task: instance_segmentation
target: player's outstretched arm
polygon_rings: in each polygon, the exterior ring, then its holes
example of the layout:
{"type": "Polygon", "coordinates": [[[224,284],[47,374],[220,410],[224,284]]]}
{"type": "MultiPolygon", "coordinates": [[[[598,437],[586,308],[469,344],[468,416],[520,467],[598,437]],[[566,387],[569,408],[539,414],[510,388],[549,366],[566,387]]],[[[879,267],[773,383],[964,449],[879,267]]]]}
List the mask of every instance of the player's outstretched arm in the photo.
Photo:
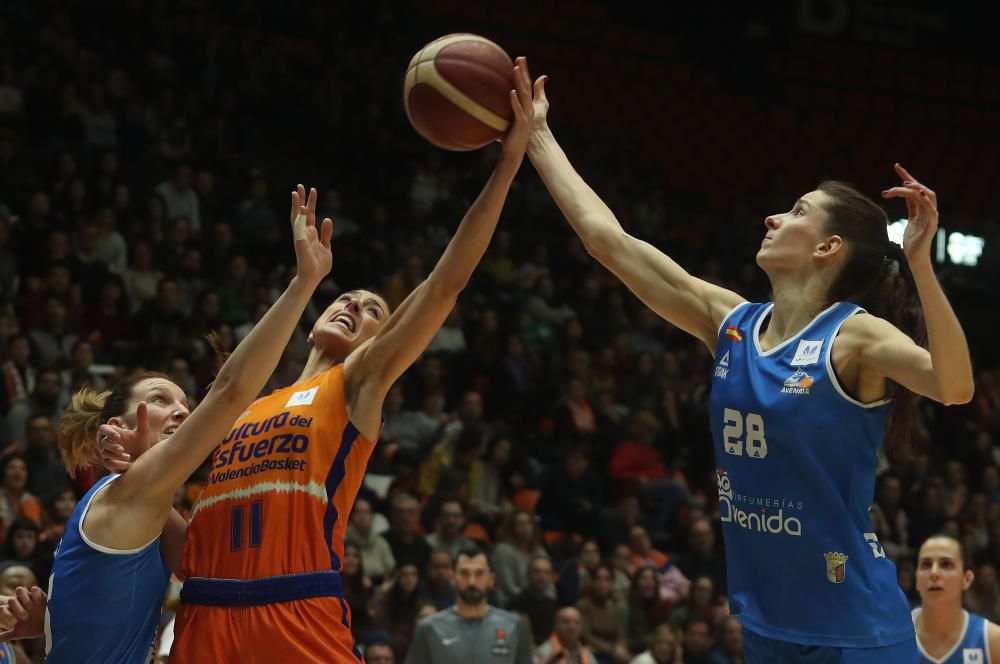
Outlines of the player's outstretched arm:
{"type": "Polygon", "coordinates": [[[883,192],[885,198],[904,198],[908,211],[908,221],[903,240],[903,248],[920,300],[927,332],[929,350],[923,349],[887,321],[867,316],[859,317],[858,326],[867,339],[859,347],[859,362],[912,391],[945,404],[967,403],[973,397],[974,385],[971,359],[965,334],[934,273],[930,252],[938,224],[937,194],[917,181],[900,165],[894,167],[903,182],[883,192]]]}
{"type": "Polygon", "coordinates": [[[744,300],[738,294],[694,277],[665,254],[650,244],[626,233],[611,210],[576,171],[547,125],[548,101],[543,88],[547,77],[543,76],[534,83],[535,125],[528,148],[528,156],[558,206],[590,254],[617,277],[648,306],[666,320],[703,341],[714,353],[718,328],[727,312],[744,300]]]}
{"type": "Polygon", "coordinates": [[[348,404],[352,420],[366,434],[378,429],[382,400],[391,386],[419,356],[445,320],[489,245],[514,178],[522,163],[530,131],[533,110],[530,82],[526,75],[524,58],[518,58],[514,73],[517,89],[510,94],[515,121],[504,138],[501,156],[488,182],[469,210],[429,276],[407,297],[373,338],[349,356],[345,364],[345,380],[354,402],[348,404]]]}
{"type": "MultiPolygon", "coordinates": [[[[117,518],[113,513],[93,524],[89,511],[86,526],[89,536],[94,537],[93,527],[101,531],[99,543],[116,548],[127,548],[126,543],[148,541],[161,531],[170,513],[174,492],[201,464],[227,433],[236,419],[258,395],[273,372],[313,292],[332,267],[331,249],[332,221],[326,218],[318,229],[315,220],[316,190],[311,190],[307,201],[302,185],[292,195],[291,221],[298,271],[284,292],[255,327],[226,360],[206,397],[170,438],[144,453],[122,477],[109,487],[96,506],[143,510],[143,518],[128,520],[117,518]]],[[[109,425],[101,425],[100,432],[114,442],[126,435],[141,435],[145,417],[140,417],[139,430],[131,432],[109,425]]]]}

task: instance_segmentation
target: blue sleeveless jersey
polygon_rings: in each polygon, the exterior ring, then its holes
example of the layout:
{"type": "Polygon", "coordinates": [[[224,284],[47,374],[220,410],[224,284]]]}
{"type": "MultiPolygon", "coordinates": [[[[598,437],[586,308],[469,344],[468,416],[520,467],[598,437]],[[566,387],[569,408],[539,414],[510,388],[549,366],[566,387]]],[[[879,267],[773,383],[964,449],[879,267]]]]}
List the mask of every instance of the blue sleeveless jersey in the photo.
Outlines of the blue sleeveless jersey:
{"type": "Polygon", "coordinates": [[[129,551],[111,550],[88,541],[80,528],[93,496],[120,475],[116,474],[100,479],[79,502],[67,523],[63,537],[56,551],[49,584],[46,623],[46,663],[143,664],[151,662],[163,598],[169,581],[170,572],[162,559],[159,548],[159,536],[142,548],[129,551]]]}
{"type": "MultiPolygon", "coordinates": [[[[965,626],[961,637],[949,652],[940,659],[934,659],[927,654],[918,639],[919,657],[915,660],[915,664],[990,664],[990,660],[987,631],[988,622],[984,617],[963,610],[965,626]]],[[[921,608],[913,609],[912,616],[915,625],[921,608]]]]}
{"type": "Polygon", "coordinates": [[[710,411],[717,469],[720,512],[726,552],[731,608],[745,627],[770,638],[801,644],[861,648],[888,646],[914,637],[908,604],[897,584],[896,569],[886,556],[873,531],[869,510],[873,500],[878,451],[882,444],[889,401],[865,405],[846,395],[831,368],[831,344],[845,319],[863,310],[849,303],[838,303],[823,311],[799,333],[765,353],[759,347],[760,327],[774,305],[745,303],[730,312],[719,328],[710,411]]]}

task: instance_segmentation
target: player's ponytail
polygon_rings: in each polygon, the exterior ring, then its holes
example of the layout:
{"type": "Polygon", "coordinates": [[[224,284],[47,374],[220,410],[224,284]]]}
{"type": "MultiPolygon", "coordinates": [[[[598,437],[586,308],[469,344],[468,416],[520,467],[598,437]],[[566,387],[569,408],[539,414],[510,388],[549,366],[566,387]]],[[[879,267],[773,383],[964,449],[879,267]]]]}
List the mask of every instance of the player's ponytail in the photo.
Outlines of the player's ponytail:
{"type": "MultiPolygon", "coordinates": [[[[920,346],[926,347],[927,341],[923,314],[912,273],[901,247],[888,239],[888,217],[881,207],[848,184],[827,180],[817,187],[832,199],[823,206],[828,216],[825,232],[842,236],[847,250],[846,260],[828,293],[828,302],[850,301],[866,309],[869,313],[887,320],[910,337],[920,346]]],[[[893,382],[889,388],[893,402],[888,415],[883,450],[891,457],[899,457],[912,449],[917,395],[893,382]]]]}
{"type": "Polygon", "coordinates": [[[83,388],[74,394],[61,419],[58,429],[58,444],[66,469],[71,476],[75,478],[77,470],[97,465],[100,461],[100,449],[97,437],[99,427],[102,422],[101,415],[108,398],[112,393],[108,391],[99,393],[89,388],[83,388]]]}
{"type": "Polygon", "coordinates": [[[58,430],[58,444],[64,464],[71,477],[75,477],[78,470],[101,465],[101,448],[98,436],[99,426],[114,417],[121,417],[129,411],[133,390],[136,384],[150,378],[171,379],[164,374],[155,372],[141,372],[132,375],[119,382],[113,390],[99,393],[89,388],[83,388],[74,394],[61,419],[58,430]]]}

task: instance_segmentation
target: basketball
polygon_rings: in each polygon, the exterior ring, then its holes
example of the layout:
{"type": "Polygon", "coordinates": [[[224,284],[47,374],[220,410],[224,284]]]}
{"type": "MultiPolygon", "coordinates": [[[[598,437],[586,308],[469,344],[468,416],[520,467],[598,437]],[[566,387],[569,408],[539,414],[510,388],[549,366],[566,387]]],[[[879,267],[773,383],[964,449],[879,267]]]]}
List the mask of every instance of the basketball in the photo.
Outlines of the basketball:
{"type": "Polygon", "coordinates": [[[497,44],[481,36],[465,33],[456,33],[444,36],[426,45],[415,54],[409,64],[404,81],[404,104],[408,118],[416,131],[434,145],[451,151],[467,151],[483,147],[503,135],[513,118],[509,93],[515,86],[512,74],[513,62],[506,52],[497,44]]]}

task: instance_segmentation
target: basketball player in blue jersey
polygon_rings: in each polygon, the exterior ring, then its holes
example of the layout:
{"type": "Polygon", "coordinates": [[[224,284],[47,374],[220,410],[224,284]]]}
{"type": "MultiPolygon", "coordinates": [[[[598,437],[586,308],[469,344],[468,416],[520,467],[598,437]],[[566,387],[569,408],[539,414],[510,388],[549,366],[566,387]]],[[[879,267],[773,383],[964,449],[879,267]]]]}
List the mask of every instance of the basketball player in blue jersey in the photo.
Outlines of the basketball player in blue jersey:
{"type": "MultiPolygon", "coordinates": [[[[60,423],[60,449],[69,472],[97,464],[102,457],[98,431],[124,446],[133,463],[127,474],[112,474],[101,479],[82,497],[67,524],[55,555],[44,620],[47,663],[78,662],[137,664],[151,663],[161,608],[171,569],[177,572],[187,524],[172,508],[175,491],[193,473],[258,394],[274,370],[297,323],[317,286],[331,269],[332,222],[327,218],[319,229],[315,222],[316,190],[306,199],[302,185],[292,195],[292,216],[297,272],[290,285],[224,364],[200,407],[190,415],[183,390],[161,374],[139,374],[122,381],[113,391],[98,394],[88,389],[76,393],[60,423]],[[119,437],[123,429],[136,431],[133,441],[119,437]]],[[[10,598],[4,608],[26,622],[35,622],[36,612],[19,614],[10,598]]],[[[26,589],[17,588],[16,598],[23,607],[26,589]]],[[[41,593],[31,602],[44,603],[41,593]]],[[[0,639],[14,635],[5,631],[0,639]]]]}
{"type": "Polygon", "coordinates": [[[830,181],[799,198],[788,212],[767,217],[757,261],[771,281],[774,303],[749,303],[734,292],[694,277],[655,247],[626,233],[610,210],[575,171],[548,126],[544,76],[535,82],[535,123],[528,154],[542,180],[588,251],[658,315],[702,341],[716,358],[710,408],[729,581],[730,602],[743,627],[747,663],[798,662],[913,662],[916,645],[907,603],[897,584],[895,570],[872,531],[870,516],[878,452],[903,446],[916,394],[948,404],[969,402],[974,389],[971,362],[964,333],[933,272],[929,251],[938,223],[936,194],[896,164],[902,183],[883,192],[885,198],[903,198],[910,213],[902,248],[888,240],[886,214],[879,206],[847,185],[830,181]],[[930,351],[921,347],[925,329],[930,351]]]}
{"type": "Polygon", "coordinates": [[[967,567],[962,544],[950,535],[935,535],[926,540],[918,551],[917,588],[922,600],[922,607],[913,610],[912,617],[916,631],[920,655],[912,661],[922,664],[986,664],[1000,661],[1000,627],[978,615],[970,613],[962,608],[962,597],[973,581],[973,572],[967,567]]]}

